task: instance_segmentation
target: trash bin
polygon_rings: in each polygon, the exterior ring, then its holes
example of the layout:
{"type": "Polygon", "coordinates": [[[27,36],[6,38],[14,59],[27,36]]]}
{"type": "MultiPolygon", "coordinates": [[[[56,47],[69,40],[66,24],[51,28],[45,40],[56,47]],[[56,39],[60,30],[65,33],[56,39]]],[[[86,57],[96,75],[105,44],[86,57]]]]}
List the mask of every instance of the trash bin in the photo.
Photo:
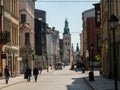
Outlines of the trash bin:
{"type": "Polygon", "coordinates": [[[94,81],[94,76],[93,71],[90,71],[89,74],[89,81],[94,81]]]}

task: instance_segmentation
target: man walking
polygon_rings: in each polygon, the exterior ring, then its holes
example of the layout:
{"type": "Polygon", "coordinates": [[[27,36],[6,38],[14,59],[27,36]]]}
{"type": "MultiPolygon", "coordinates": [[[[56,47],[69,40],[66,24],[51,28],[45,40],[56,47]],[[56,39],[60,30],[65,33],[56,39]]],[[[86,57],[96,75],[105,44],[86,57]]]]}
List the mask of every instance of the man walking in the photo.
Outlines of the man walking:
{"type": "Polygon", "coordinates": [[[33,68],[33,73],[35,80],[36,83],[37,79],[39,72],[38,68],[35,66],[34,70],[33,68]]]}
{"type": "Polygon", "coordinates": [[[28,66],[26,69],[26,72],[25,72],[27,76],[27,81],[30,82],[31,72],[31,70],[28,66]]]}
{"type": "Polygon", "coordinates": [[[7,65],[6,68],[5,67],[4,72],[6,84],[8,84],[8,82],[10,75],[9,70],[7,65]]]}

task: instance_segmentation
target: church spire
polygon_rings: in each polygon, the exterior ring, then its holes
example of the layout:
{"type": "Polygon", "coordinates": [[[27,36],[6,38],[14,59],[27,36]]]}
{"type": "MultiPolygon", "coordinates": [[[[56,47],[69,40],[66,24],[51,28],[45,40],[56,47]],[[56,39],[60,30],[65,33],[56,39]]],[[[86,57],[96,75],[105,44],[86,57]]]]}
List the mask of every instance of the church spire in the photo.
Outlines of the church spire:
{"type": "Polygon", "coordinates": [[[76,51],[77,52],[79,52],[79,47],[77,42],[76,51]]]}
{"type": "Polygon", "coordinates": [[[65,34],[71,33],[69,31],[68,21],[66,17],[65,22],[64,33],[65,34]]]}

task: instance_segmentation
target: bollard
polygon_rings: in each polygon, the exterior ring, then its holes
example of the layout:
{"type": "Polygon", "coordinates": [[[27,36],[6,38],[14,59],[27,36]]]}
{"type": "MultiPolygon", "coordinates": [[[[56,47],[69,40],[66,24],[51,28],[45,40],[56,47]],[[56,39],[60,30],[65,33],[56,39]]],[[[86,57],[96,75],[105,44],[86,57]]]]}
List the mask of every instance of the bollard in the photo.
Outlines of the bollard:
{"type": "Polygon", "coordinates": [[[94,76],[93,71],[90,71],[89,74],[89,81],[94,81],[94,76]]]}

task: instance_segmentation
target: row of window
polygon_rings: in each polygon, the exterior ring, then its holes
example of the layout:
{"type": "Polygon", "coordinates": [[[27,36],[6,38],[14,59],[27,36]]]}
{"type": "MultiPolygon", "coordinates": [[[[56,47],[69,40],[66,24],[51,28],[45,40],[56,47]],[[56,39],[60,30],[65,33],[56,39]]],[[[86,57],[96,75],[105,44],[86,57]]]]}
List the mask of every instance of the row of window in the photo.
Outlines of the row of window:
{"type": "Polygon", "coordinates": [[[12,26],[12,45],[17,46],[19,45],[18,40],[19,40],[18,37],[19,30],[18,29],[18,25],[17,25],[13,23],[12,26]]]}
{"type": "Polygon", "coordinates": [[[12,34],[11,38],[12,42],[11,40],[13,46],[18,46],[18,25],[17,25],[13,23],[9,20],[5,18],[4,19],[4,23],[3,21],[4,24],[3,25],[4,29],[2,30],[8,31],[12,34]]]}
{"type": "Polygon", "coordinates": [[[14,16],[12,17],[18,18],[18,0],[3,0],[4,10],[8,12],[8,13],[12,13],[10,14],[14,16]]]}
{"type": "Polygon", "coordinates": [[[70,37],[64,37],[65,40],[70,40],[70,37]]]}
{"type": "Polygon", "coordinates": [[[67,46],[68,45],[69,47],[70,43],[68,42],[67,42],[63,44],[67,46]]]}

